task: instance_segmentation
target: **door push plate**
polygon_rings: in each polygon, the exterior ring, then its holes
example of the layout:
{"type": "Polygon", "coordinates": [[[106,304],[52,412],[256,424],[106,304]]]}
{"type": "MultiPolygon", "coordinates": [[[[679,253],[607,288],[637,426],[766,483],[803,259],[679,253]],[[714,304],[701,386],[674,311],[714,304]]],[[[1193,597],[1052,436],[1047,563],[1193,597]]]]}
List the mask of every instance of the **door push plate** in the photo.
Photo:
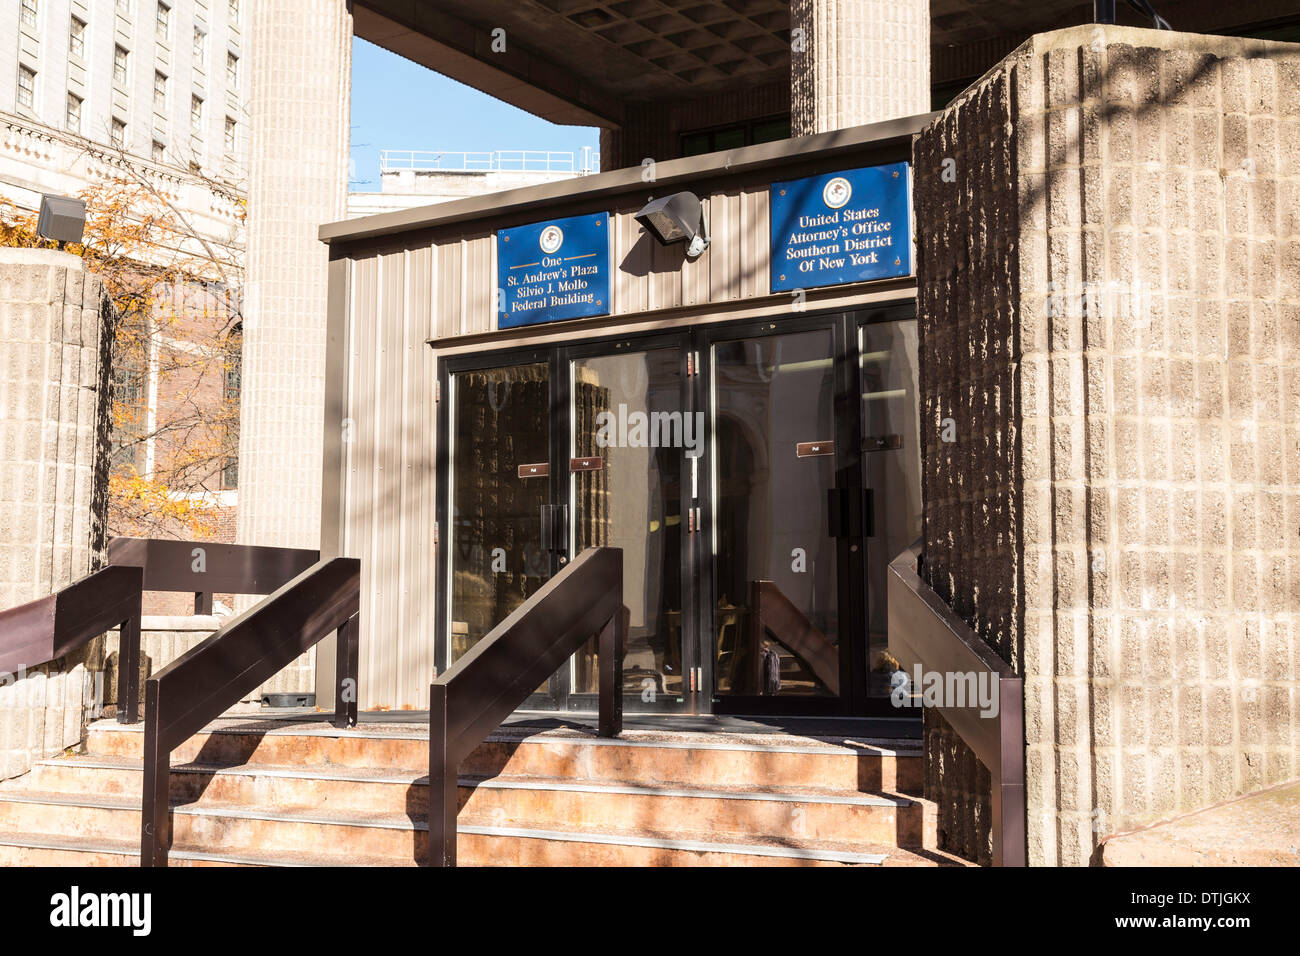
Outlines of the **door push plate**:
{"type": "Polygon", "coordinates": [[[860,538],[874,536],[874,505],[872,488],[833,488],[828,490],[828,535],[834,538],[860,538]]]}
{"type": "Polygon", "coordinates": [[[870,452],[886,450],[894,450],[902,448],[902,435],[897,433],[865,436],[862,440],[861,451],[870,452]]]}
{"type": "Polygon", "coordinates": [[[518,466],[518,477],[522,479],[542,477],[547,477],[549,474],[549,463],[541,462],[543,463],[523,464],[518,466]]]}
{"type": "Polygon", "coordinates": [[[589,457],[575,457],[570,459],[570,473],[582,472],[599,471],[603,469],[603,458],[596,456],[589,457]]]}
{"type": "Polygon", "coordinates": [[[834,454],[834,442],[830,440],[821,441],[799,442],[796,447],[796,454],[798,458],[829,456],[834,454]]]}

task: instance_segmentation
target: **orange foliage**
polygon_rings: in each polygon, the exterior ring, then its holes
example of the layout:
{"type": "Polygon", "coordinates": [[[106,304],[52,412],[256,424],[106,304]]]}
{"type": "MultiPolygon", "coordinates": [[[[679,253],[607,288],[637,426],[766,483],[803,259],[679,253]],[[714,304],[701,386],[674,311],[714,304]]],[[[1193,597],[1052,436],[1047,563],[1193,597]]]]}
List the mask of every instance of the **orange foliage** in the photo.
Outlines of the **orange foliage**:
{"type": "MultiPolygon", "coordinates": [[[[226,373],[237,372],[240,336],[239,286],[243,267],[231,251],[200,236],[171,201],[124,160],[120,177],[91,184],[77,195],[87,203],[84,242],[65,246],[65,251],[83,257],[89,270],[99,275],[116,308],[112,361],[115,383],[112,400],[114,463],[109,486],[109,531],[116,535],[211,537],[216,531],[216,492],[221,490],[223,470],[237,453],[238,397],[225,387],[226,373]]],[[[36,234],[37,215],[0,196],[0,246],[56,247],[36,234]]]]}

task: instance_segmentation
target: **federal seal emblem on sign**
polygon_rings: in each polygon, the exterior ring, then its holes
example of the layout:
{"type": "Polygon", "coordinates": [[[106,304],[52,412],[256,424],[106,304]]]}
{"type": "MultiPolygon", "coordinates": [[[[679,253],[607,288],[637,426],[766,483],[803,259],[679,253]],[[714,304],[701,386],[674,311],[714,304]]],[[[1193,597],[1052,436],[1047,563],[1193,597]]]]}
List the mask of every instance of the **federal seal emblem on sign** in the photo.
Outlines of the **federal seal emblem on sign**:
{"type": "Polygon", "coordinates": [[[559,249],[563,241],[563,232],[557,225],[548,225],[541,233],[539,239],[539,243],[543,252],[547,254],[553,254],[559,249]]]}
{"type": "Polygon", "coordinates": [[[847,179],[843,177],[836,177],[827,182],[823,190],[823,199],[828,208],[837,209],[842,207],[851,199],[852,189],[847,179]]]}

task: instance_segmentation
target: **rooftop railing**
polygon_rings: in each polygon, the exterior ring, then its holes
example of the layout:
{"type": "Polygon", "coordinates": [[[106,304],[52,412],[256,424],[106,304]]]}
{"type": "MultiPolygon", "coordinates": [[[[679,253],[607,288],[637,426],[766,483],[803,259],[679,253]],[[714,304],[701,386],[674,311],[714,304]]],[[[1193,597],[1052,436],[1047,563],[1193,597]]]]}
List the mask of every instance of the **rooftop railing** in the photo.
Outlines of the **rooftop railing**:
{"type": "Polygon", "coordinates": [[[599,156],[588,147],[577,153],[560,151],[520,150],[469,152],[464,151],[382,150],[380,154],[381,173],[408,170],[427,171],[568,173],[574,175],[583,175],[599,172],[599,156]]]}

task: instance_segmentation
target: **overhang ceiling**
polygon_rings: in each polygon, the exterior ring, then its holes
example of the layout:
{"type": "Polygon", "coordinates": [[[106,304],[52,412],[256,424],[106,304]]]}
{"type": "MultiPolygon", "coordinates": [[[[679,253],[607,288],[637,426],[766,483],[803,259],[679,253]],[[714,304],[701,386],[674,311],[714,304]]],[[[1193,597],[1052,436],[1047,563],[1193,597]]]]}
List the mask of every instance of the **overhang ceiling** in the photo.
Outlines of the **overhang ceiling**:
{"type": "MultiPolygon", "coordinates": [[[[749,86],[783,81],[789,75],[789,0],[357,0],[354,9],[356,34],[557,122],[608,124],[622,122],[624,112],[639,102],[700,98],[749,86]],[[505,52],[492,46],[504,29],[505,52]]],[[[935,82],[980,72],[1027,35],[1091,21],[1092,0],[930,0],[935,82]]],[[[1249,23],[1300,11],[1300,0],[1257,0],[1238,6],[1215,0],[1154,0],[1155,7],[1180,29],[1212,30],[1232,22],[1249,23]]],[[[1121,23],[1144,26],[1142,18],[1119,2],[1121,23]]]]}

